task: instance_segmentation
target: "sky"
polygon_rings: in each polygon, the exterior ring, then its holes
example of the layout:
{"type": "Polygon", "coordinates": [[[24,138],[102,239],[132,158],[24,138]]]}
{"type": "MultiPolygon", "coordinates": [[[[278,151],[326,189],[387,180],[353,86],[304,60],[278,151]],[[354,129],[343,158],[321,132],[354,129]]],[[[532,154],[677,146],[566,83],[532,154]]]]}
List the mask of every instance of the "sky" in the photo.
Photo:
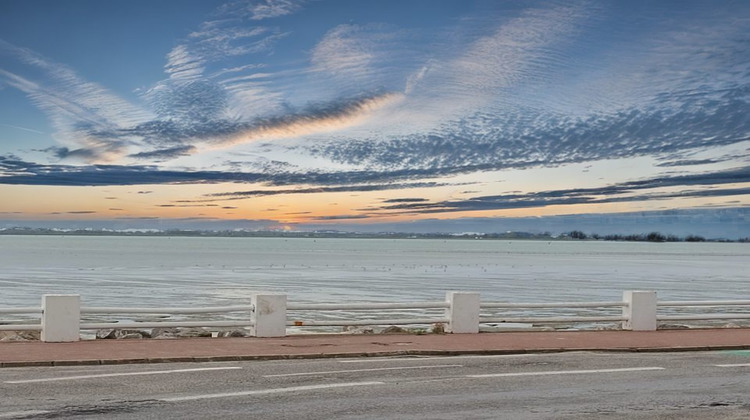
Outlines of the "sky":
{"type": "Polygon", "coordinates": [[[160,0],[66,1],[0,0],[0,227],[36,223],[121,227],[154,226],[219,226],[236,229],[298,229],[405,230],[420,224],[425,229],[503,231],[508,220],[589,220],[612,220],[615,215],[711,216],[750,237],[750,1],[518,1],[160,0]]]}

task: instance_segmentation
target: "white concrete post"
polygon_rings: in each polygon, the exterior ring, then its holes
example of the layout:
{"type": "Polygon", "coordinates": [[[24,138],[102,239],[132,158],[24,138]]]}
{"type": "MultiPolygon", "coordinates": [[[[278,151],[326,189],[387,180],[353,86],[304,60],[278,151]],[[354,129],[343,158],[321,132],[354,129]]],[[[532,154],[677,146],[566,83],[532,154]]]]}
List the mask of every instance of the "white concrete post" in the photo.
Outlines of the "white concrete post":
{"type": "Polygon", "coordinates": [[[627,320],[623,321],[622,328],[626,330],[641,331],[655,331],[657,328],[657,298],[656,291],[625,291],[623,295],[623,301],[628,304],[623,309],[623,315],[627,320]]]}
{"type": "Polygon", "coordinates": [[[42,311],[41,322],[42,328],[41,337],[41,341],[46,342],[71,342],[80,340],[80,295],[51,295],[49,294],[42,297],[42,311]]]}
{"type": "Polygon", "coordinates": [[[251,319],[254,324],[254,335],[257,337],[282,337],[286,335],[287,305],[287,298],[286,294],[278,293],[256,293],[251,295],[251,302],[254,307],[251,317],[251,319]]]}
{"type": "Polygon", "coordinates": [[[448,324],[445,332],[456,333],[479,333],[480,294],[475,292],[454,292],[446,292],[446,300],[450,305],[447,311],[448,324]]]}

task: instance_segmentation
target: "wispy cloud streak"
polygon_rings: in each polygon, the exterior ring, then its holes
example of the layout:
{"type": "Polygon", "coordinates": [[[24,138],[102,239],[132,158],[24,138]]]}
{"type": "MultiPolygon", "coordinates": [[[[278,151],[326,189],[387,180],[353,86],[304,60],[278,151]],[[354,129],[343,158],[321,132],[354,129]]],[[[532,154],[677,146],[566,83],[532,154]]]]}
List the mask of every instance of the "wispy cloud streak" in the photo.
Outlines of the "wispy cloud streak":
{"type": "Polygon", "coordinates": [[[750,184],[750,167],[722,172],[664,177],[621,183],[605,187],[593,188],[581,188],[545,191],[525,194],[510,194],[476,197],[464,200],[433,202],[407,202],[394,204],[387,200],[380,210],[414,213],[443,213],[486,210],[499,210],[533,208],[556,206],[661,200],[676,198],[722,197],[742,196],[750,193],[750,186],[719,188],[723,185],[750,184]],[[675,187],[683,188],[677,191],[668,190],[675,187]],[[697,189],[692,187],[711,187],[697,189]]]}
{"type": "Polygon", "coordinates": [[[237,192],[209,194],[205,196],[214,199],[222,199],[235,200],[266,196],[301,194],[335,193],[348,192],[365,192],[421,188],[431,188],[449,185],[445,183],[429,182],[415,182],[413,183],[364,184],[360,185],[332,186],[324,186],[312,188],[307,188],[264,190],[238,191],[237,192]]]}
{"type": "Polygon", "coordinates": [[[48,115],[57,131],[58,138],[63,142],[80,151],[77,155],[89,160],[111,160],[121,156],[124,152],[127,140],[105,141],[90,135],[91,130],[107,130],[118,129],[147,120],[152,117],[150,113],[120,98],[99,85],[82,79],[71,69],[42,56],[28,49],[15,46],[0,39],[0,54],[8,54],[40,72],[43,76],[43,81],[37,82],[6,70],[0,69],[0,77],[8,84],[25,93],[33,103],[48,115]]]}
{"type": "Polygon", "coordinates": [[[252,0],[250,1],[244,0],[242,1],[233,1],[224,5],[218,9],[221,14],[235,14],[255,20],[261,20],[279,17],[291,14],[300,10],[306,1],[300,0],[252,0]]]}
{"type": "Polygon", "coordinates": [[[265,139],[299,137],[344,129],[362,122],[375,112],[402,100],[402,95],[395,93],[386,93],[378,95],[342,101],[338,103],[322,104],[298,113],[293,113],[280,117],[263,120],[254,123],[236,135],[218,142],[216,146],[225,147],[265,139]]]}

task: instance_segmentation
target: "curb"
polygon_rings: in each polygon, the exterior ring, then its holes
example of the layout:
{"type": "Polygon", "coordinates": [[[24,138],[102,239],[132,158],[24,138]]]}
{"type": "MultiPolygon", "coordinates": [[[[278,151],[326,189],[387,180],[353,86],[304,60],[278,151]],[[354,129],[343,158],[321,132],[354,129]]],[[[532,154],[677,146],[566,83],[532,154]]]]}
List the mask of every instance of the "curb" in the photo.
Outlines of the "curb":
{"type": "Polygon", "coordinates": [[[170,357],[147,358],[111,359],[97,359],[46,361],[16,361],[0,362],[0,368],[37,367],[53,367],[76,366],[137,364],[231,362],[252,361],[315,359],[348,358],[390,357],[399,356],[435,356],[492,355],[536,354],[578,352],[629,353],[695,352],[710,351],[743,350],[750,350],[750,345],[719,345],[715,346],[652,347],[583,348],[555,348],[504,350],[410,350],[333,353],[279,354],[228,356],[170,357]]]}

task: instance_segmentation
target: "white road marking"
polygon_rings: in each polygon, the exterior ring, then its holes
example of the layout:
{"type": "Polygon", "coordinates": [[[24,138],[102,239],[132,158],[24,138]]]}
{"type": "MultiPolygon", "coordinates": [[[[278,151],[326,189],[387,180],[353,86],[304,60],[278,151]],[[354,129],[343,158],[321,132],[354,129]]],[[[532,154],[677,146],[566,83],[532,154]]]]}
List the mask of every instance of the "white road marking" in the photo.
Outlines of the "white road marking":
{"type": "Polygon", "coordinates": [[[446,368],[461,367],[464,365],[429,365],[427,366],[416,366],[394,367],[380,368],[362,369],[344,370],[326,371],[308,372],[284,374],[264,375],[264,378],[284,377],[305,376],[322,375],[329,374],[348,373],[365,372],[386,371],[395,370],[418,369],[446,368]]]}
{"type": "Polygon", "coordinates": [[[29,383],[50,382],[74,380],[88,379],[112,377],[129,376],[168,374],[194,372],[199,372],[223,370],[238,370],[243,368],[241,367],[215,367],[211,368],[178,369],[174,370],[151,371],[137,372],[115,373],[104,374],[86,375],[48,378],[21,380],[5,381],[6,384],[20,384],[29,383]]]}
{"type": "Polygon", "coordinates": [[[745,363],[741,364],[718,364],[713,366],[726,368],[733,367],[750,367],[750,363],[745,363]]]}
{"type": "Polygon", "coordinates": [[[515,377],[534,376],[557,375],[582,374],[614,373],[619,372],[653,371],[658,370],[663,370],[666,368],[660,367],[641,367],[637,368],[629,368],[607,369],[580,370],[558,371],[525,372],[513,373],[482,374],[474,375],[465,375],[469,378],[481,378],[504,377],[515,377]]]}
{"type": "Polygon", "coordinates": [[[378,382],[373,381],[369,382],[359,382],[301,386],[294,387],[257,390],[226,393],[210,394],[163,398],[159,401],[170,402],[178,402],[225,398],[273,394],[297,392],[320,390],[337,388],[360,387],[380,385],[384,385],[384,382],[378,382]]]}
{"type": "Polygon", "coordinates": [[[27,410],[25,411],[18,411],[14,412],[0,413],[0,419],[11,418],[25,418],[31,416],[35,416],[42,415],[50,413],[50,411],[40,410],[27,410]]]}
{"type": "Polygon", "coordinates": [[[389,357],[366,358],[360,359],[348,359],[338,360],[339,363],[364,363],[387,362],[409,362],[420,361],[449,360],[471,359],[480,358],[484,359],[495,358],[507,358],[530,357],[534,357],[549,356],[549,354],[538,353],[534,353],[530,354],[514,354],[492,355],[469,355],[447,356],[422,356],[401,358],[389,357]]]}

